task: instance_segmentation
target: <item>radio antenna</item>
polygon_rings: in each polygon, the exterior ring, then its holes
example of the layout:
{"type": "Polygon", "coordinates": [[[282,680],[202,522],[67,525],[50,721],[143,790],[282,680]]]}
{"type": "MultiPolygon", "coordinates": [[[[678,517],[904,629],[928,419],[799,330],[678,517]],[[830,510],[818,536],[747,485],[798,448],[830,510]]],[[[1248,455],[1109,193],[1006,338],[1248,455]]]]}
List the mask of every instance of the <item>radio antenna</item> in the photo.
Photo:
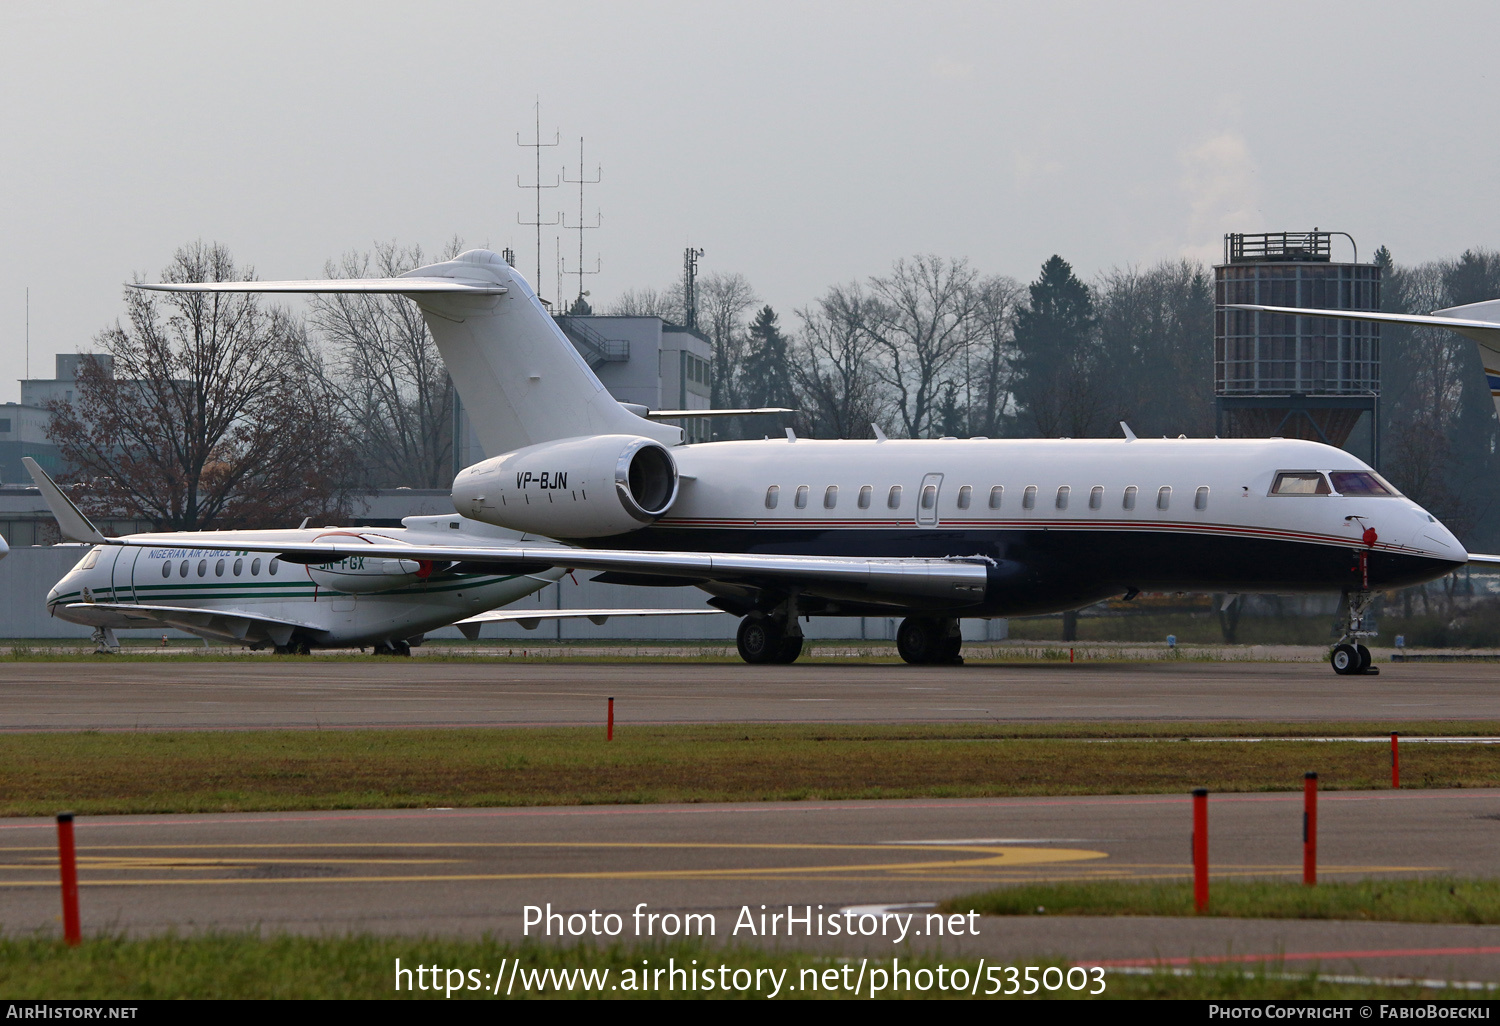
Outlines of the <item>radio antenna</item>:
{"type": "Polygon", "coordinates": [[[579,206],[577,223],[571,226],[567,224],[565,214],[563,221],[565,230],[576,230],[578,234],[578,268],[573,272],[578,278],[578,290],[577,303],[581,303],[585,297],[584,278],[585,274],[599,274],[601,267],[599,259],[596,255],[596,267],[592,270],[586,270],[584,266],[584,243],[586,231],[599,228],[602,222],[601,217],[596,209],[595,225],[587,225],[584,220],[584,187],[602,182],[602,165],[596,166],[596,176],[592,179],[587,178],[584,168],[584,139],[580,136],[580,169],[577,179],[569,178],[565,167],[562,174],[562,180],[570,184],[577,184],[579,192],[579,206]]]}
{"type": "Polygon", "coordinates": [[[539,290],[542,286],[542,260],[541,227],[559,224],[561,220],[560,215],[552,220],[545,222],[541,220],[541,204],[542,190],[557,188],[561,185],[559,180],[550,185],[543,183],[540,177],[540,149],[560,145],[560,137],[556,131],[552,142],[544,142],[540,135],[540,105],[538,100],[535,106],[536,116],[534,142],[529,143],[523,142],[517,132],[517,145],[526,148],[533,148],[535,152],[535,176],[534,183],[529,185],[523,183],[517,174],[517,187],[535,191],[535,216],[533,221],[526,222],[517,214],[518,224],[525,226],[533,226],[536,230],[536,272],[535,287],[539,290]]]}

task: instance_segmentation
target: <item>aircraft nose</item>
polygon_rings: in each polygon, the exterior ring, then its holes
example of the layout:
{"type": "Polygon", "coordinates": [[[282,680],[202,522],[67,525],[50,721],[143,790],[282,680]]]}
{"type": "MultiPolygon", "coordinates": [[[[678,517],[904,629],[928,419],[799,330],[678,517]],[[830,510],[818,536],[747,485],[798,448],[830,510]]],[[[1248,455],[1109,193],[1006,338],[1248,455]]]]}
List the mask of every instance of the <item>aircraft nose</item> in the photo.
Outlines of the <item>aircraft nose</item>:
{"type": "Polygon", "coordinates": [[[9,552],[9,547],[4,538],[0,535],[0,558],[2,558],[9,552]]]}

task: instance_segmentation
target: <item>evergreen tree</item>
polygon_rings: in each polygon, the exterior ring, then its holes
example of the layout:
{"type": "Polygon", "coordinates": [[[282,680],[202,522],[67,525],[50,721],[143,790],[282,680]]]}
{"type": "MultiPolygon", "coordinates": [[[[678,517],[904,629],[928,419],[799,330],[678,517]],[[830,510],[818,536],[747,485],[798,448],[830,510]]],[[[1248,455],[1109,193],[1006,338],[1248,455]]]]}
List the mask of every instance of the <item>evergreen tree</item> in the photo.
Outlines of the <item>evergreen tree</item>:
{"type": "Polygon", "coordinates": [[[1014,333],[1019,377],[1014,393],[1041,436],[1082,436],[1103,423],[1108,392],[1106,382],[1096,379],[1093,373],[1098,355],[1093,297],[1087,285],[1076,277],[1068,262],[1056,254],[1043,264],[1039,278],[1029,286],[1030,304],[1017,311],[1014,333]]]}
{"type": "Polygon", "coordinates": [[[740,374],[740,386],[743,400],[749,407],[795,407],[795,401],[789,354],[789,341],[779,328],[778,317],[770,305],[765,305],[758,312],[748,329],[746,350],[740,374]]]}

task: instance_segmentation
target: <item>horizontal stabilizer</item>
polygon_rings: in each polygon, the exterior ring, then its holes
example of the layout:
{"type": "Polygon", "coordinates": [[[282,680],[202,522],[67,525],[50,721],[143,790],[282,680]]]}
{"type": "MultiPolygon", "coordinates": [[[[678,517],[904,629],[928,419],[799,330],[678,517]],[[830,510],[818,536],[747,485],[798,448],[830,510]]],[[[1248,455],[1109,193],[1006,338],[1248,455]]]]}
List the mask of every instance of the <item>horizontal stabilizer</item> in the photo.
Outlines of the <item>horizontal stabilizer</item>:
{"type": "Polygon", "coordinates": [[[63,538],[70,541],[99,544],[105,541],[104,537],[90,521],[52,480],[32,457],[22,457],[22,461],[56,520],[63,538]]]}
{"type": "Polygon", "coordinates": [[[681,420],[686,417],[764,417],[776,413],[794,413],[798,411],[785,409],[779,406],[759,406],[752,410],[647,410],[645,416],[651,420],[681,420]]]}
{"type": "Polygon", "coordinates": [[[131,283],[131,287],[147,290],[182,293],[343,293],[366,294],[442,294],[499,295],[507,293],[507,288],[492,282],[441,277],[392,278],[175,283],[131,283]]]}

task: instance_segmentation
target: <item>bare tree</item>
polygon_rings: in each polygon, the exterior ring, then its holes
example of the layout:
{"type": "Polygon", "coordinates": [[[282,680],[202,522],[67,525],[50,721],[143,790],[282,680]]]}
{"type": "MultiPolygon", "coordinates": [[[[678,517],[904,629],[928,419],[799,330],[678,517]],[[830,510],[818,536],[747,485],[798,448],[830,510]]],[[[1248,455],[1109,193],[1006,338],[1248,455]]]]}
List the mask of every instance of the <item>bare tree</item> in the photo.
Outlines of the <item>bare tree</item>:
{"type": "MultiPolygon", "coordinates": [[[[310,300],[310,321],[320,336],[336,352],[340,373],[340,408],[355,429],[368,486],[445,487],[452,479],[454,394],[445,368],[419,308],[405,297],[367,294],[321,294],[310,300]]],[[[324,271],[329,278],[393,277],[429,262],[419,245],[407,247],[391,242],[377,244],[370,253],[347,253],[337,263],[329,261],[324,271]]],[[[435,259],[452,259],[463,247],[455,237],[435,259]]]]}
{"type": "MultiPolygon", "coordinates": [[[[113,358],[113,376],[97,361],[83,361],[74,403],[54,403],[50,434],[84,486],[75,493],[87,510],[100,516],[145,518],[164,530],[200,530],[210,527],[271,526],[308,515],[337,516],[345,514],[344,469],[349,461],[332,391],[298,321],[282,309],[262,307],[258,296],[241,294],[157,293],[126,288],[127,324],[110,327],[96,336],[95,345],[113,358]]],[[[198,242],[179,249],[161,277],[170,283],[253,279],[251,268],[237,268],[225,246],[198,242]]]]}
{"type": "Polygon", "coordinates": [[[875,365],[882,380],[890,389],[905,435],[917,438],[930,428],[935,406],[948,376],[958,366],[978,332],[974,316],[978,306],[977,274],[965,259],[949,260],[929,255],[897,261],[888,275],[872,277],[868,284],[881,316],[870,328],[883,358],[875,365]]]}
{"type": "Polygon", "coordinates": [[[979,281],[975,287],[974,336],[964,356],[968,429],[971,433],[993,437],[1005,434],[1012,415],[1016,374],[1014,356],[1014,332],[1015,314],[1023,293],[1023,287],[1013,279],[1003,276],[993,276],[979,281]]]}
{"type": "Polygon", "coordinates": [[[738,385],[738,373],[744,359],[746,342],[744,314],[759,301],[747,278],[741,273],[714,272],[700,278],[696,287],[699,310],[698,324],[707,331],[712,348],[711,406],[715,408],[731,408],[739,406],[741,401],[738,385]]]}
{"type": "Polygon", "coordinates": [[[874,308],[873,299],[856,283],[833,287],[810,307],[796,311],[802,329],[794,344],[792,363],[804,433],[817,437],[847,438],[868,436],[869,426],[882,418],[882,384],[874,362],[878,355],[876,338],[870,333],[871,320],[880,320],[880,311],[874,308]]]}
{"type": "Polygon", "coordinates": [[[660,291],[652,288],[629,289],[622,293],[607,309],[607,314],[615,316],[654,316],[669,322],[675,322],[681,315],[683,308],[680,284],[660,291]]]}

